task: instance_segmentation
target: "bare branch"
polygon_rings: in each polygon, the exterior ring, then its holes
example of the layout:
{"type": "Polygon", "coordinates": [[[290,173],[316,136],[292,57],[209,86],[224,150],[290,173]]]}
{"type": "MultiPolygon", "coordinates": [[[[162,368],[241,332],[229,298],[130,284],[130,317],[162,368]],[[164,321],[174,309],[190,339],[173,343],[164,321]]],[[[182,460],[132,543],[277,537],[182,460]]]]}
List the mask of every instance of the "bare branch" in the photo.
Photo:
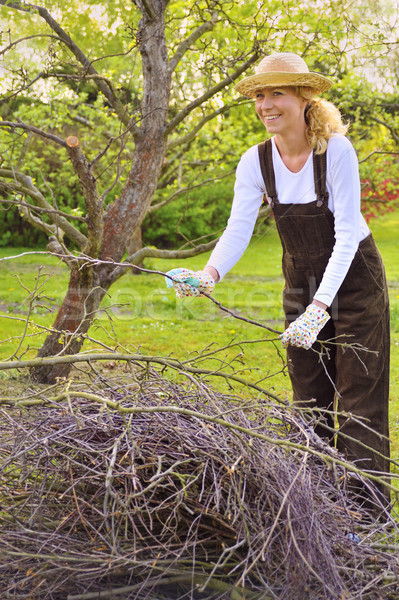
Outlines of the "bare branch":
{"type": "MultiPolygon", "coordinates": [[[[108,353],[86,353],[48,357],[38,357],[26,360],[4,361],[0,362],[0,370],[4,370],[30,368],[39,366],[63,364],[72,364],[84,362],[110,360],[133,361],[152,363],[158,364],[179,370],[179,372],[182,368],[182,364],[176,359],[153,356],[146,356],[142,354],[124,353],[118,353],[114,352],[108,353]]],[[[226,380],[231,380],[252,388],[260,392],[282,404],[287,404],[284,400],[280,398],[272,392],[254,383],[249,382],[233,373],[229,373],[219,370],[211,370],[202,368],[198,368],[185,364],[184,371],[198,375],[208,375],[220,377],[226,380]]],[[[258,433],[254,432],[253,437],[262,437],[258,433]]],[[[141,407],[140,411],[145,411],[141,407]]]]}
{"type": "MultiPolygon", "coordinates": [[[[65,233],[69,238],[77,243],[80,248],[84,248],[88,241],[85,235],[77,229],[64,217],[56,214],[51,214],[53,208],[48,202],[37,188],[33,184],[31,177],[10,169],[0,169],[0,176],[14,181],[10,188],[19,193],[29,195],[38,206],[49,211],[49,216],[55,225],[65,233]]],[[[50,229],[47,233],[53,235],[57,235],[57,230],[50,229]]],[[[36,216],[35,219],[39,220],[36,216]]]]}
{"type": "Polygon", "coordinates": [[[133,44],[127,51],[123,52],[109,54],[102,56],[100,56],[96,58],[91,60],[91,64],[93,64],[96,62],[106,59],[113,58],[121,56],[127,56],[136,48],[135,44],[133,44]]]}
{"type": "Polygon", "coordinates": [[[33,78],[33,80],[24,83],[20,88],[16,90],[8,96],[5,96],[1,98],[1,103],[5,103],[18,96],[21,92],[25,91],[29,88],[37,81],[41,78],[41,74],[39,74],[33,78]]]}
{"type": "Polygon", "coordinates": [[[235,170],[232,170],[227,173],[224,173],[218,176],[211,178],[209,178],[197,184],[179,188],[179,189],[174,192],[165,200],[156,204],[150,206],[147,214],[154,212],[159,209],[168,204],[172,201],[179,196],[192,190],[207,184],[215,182],[234,174],[235,170]]]}
{"type": "MultiPolygon", "coordinates": [[[[101,196],[102,203],[104,202],[107,196],[117,184],[122,174],[124,169],[121,165],[122,154],[125,148],[123,139],[121,134],[119,137],[120,149],[118,152],[116,159],[116,168],[115,175],[109,186],[104,190],[101,196]]],[[[119,138],[112,138],[113,142],[119,138]]],[[[97,156],[92,162],[97,159],[97,156]]]]}
{"type": "Polygon", "coordinates": [[[224,88],[231,84],[234,81],[252,64],[259,58],[259,52],[256,48],[254,52],[247,61],[233,73],[208,90],[201,96],[189,104],[177,115],[170,121],[165,130],[165,134],[167,135],[176,128],[178,124],[184,120],[189,113],[199,106],[204,103],[224,88]]]}
{"type": "Polygon", "coordinates": [[[87,160],[80,147],[78,138],[71,136],[66,139],[66,145],[68,153],[75,171],[79,178],[84,196],[87,212],[87,216],[86,220],[88,233],[87,245],[84,250],[85,253],[91,256],[97,257],[101,248],[103,233],[103,229],[102,208],[103,204],[98,192],[96,180],[92,173],[91,168],[87,160]]]}
{"type": "MultiPolygon", "coordinates": [[[[66,45],[86,70],[88,74],[95,75],[99,75],[89,59],[66,32],[62,28],[59,24],[50,14],[46,8],[40,6],[19,1],[0,0],[0,4],[9,8],[30,13],[35,10],[57,35],[62,42],[66,45]]],[[[118,97],[117,97],[113,88],[111,89],[107,83],[101,79],[95,79],[96,84],[99,89],[107,99],[115,111],[122,123],[127,126],[130,120],[123,105],[118,97]]]]}
{"type": "Polygon", "coordinates": [[[101,81],[106,82],[113,94],[116,95],[115,89],[110,79],[104,76],[97,73],[93,74],[88,74],[85,72],[75,74],[61,73],[52,73],[54,72],[44,73],[44,72],[39,74],[39,77],[46,79],[53,78],[74,80],[75,81],[90,80],[101,81]]]}
{"type": "Polygon", "coordinates": [[[374,116],[369,116],[370,119],[382,125],[388,129],[396,143],[399,143],[399,136],[394,127],[385,121],[374,116]]]}
{"type": "Polygon", "coordinates": [[[106,145],[104,149],[99,152],[95,157],[95,158],[90,161],[89,165],[88,165],[91,170],[93,166],[93,165],[101,159],[107,152],[111,145],[115,140],[115,138],[111,136],[108,140],[106,145]]]}
{"type": "Polygon", "coordinates": [[[122,276],[130,269],[134,267],[141,271],[162,274],[164,273],[153,271],[149,271],[137,266],[146,258],[182,259],[192,257],[204,253],[213,249],[219,239],[217,238],[209,242],[195,246],[188,249],[174,250],[163,250],[152,247],[144,247],[126,258],[122,263],[116,262],[113,260],[98,260],[80,255],[79,259],[85,265],[95,264],[115,267],[109,272],[108,277],[110,284],[114,283],[118,279],[122,276]]]}
{"type": "Polygon", "coordinates": [[[47,245],[47,250],[61,259],[71,270],[77,268],[76,257],[68,251],[64,244],[60,244],[60,240],[53,236],[50,236],[49,241],[47,245]]]}
{"type": "Polygon", "coordinates": [[[33,132],[28,132],[24,139],[20,154],[19,155],[14,169],[18,170],[22,169],[25,161],[26,155],[28,151],[29,147],[34,136],[33,132]]]}
{"type": "Polygon", "coordinates": [[[49,139],[54,142],[62,146],[62,147],[66,147],[66,141],[53,134],[44,131],[34,126],[32,126],[22,122],[16,122],[0,121],[0,127],[5,127],[10,128],[14,130],[18,128],[30,132],[34,133],[46,139],[49,139]]]}
{"type": "MultiPolygon", "coordinates": [[[[70,118],[75,121],[89,128],[89,129],[93,129],[94,127],[93,123],[92,123],[86,118],[79,115],[70,115],[70,118]]],[[[113,137],[109,134],[105,132],[104,136],[105,135],[108,139],[108,137],[113,137]]]]}
{"type": "Polygon", "coordinates": [[[377,154],[382,154],[382,155],[386,154],[391,155],[399,155],[399,152],[383,151],[373,151],[370,153],[364,158],[360,160],[359,159],[359,164],[365,162],[373,156],[377,154]]]}
{"type": "Polygon", "coordinates": [[[34,214],[34,211],[27,204],[28,208],[20,209],[19,212],[22,218],[29,223],[34,227],[44,232],[48,236],[59,237],[61,233],[57,225],[53,224],[45,223],[41,218],[34,214]]]}
{"type": "MultiPolygon", "coordinates": [[[[64,217],[68,219],[75,220],[83,223],[87,222],[85,218],[67,213],[60,210],[44,208],[29,204],[20,200],[14,200],[0,199],[0,204],[8,204],[23,208],[27,208],[35,212],[40,213],[45,213],[50,215],[53,213],[64,217]]],[[[0,186],[3,184],[0,182],[0,186]]],[[[7,188],[7,184],[4,186],[7,188]]]]}
{"type": "Polygon", "coordinates": [[[148,1],[149,0],[133,0],[136,5],[144,16],[145,13],[147,17],[151,20],[153,20],[155,16],[153,11],[148,1]]]}
{"type": "MultiPolygon", "coordinates": [[[[209,251],[213,249],[218,241],[219,237],[217,237],[209,242],[194,246],[187,249],[169,250],[163,250],[152,247],[144,247],[127,257],[124,263],[115,264],[115,269],[112,273],[111,278],[113,282],[120,278],[127,270],[133,266],[140,270],[145,270],[137,266],[146,258],[181,259],[193,257],[209,251]]],[[[261,219],[265,219],[269,217],[271,213],[271,207],[267,206],[260,209],[258,216],[261,219]]]]}
{"type": "MultiPolygon", "coordinates": [[[[191,248],[183,250],[163,250],[151,247],[146,247],[142,248],[130,256],[126,258],[126,263],[131,263],[134,265],[140,264],[146,257],[170,259],[181,259],[196,256],[205,252],[212,250],[216,244],[219,238],[205,244],[200,244],[191,248]]],[[[113,279],[114,281],[124,274],[128,268],[128,267],[121,266],[116,268],[113,274],[113,279]]]]}
{"type": "Polygon", "coordinates": [[[226,112],[231,109],[232,105],[228,104],[207,115],[202,119],[199,122],[189,133],[180,138],[174,140],[168,143],[167,147],[168,151],[172,150],[179,146],[190,143],[194,139],[197,134],[207,122],[226,112]]]}
{"type": "Polygon", "coordinates": [[[18,44],[25,41],[36,38],[43,38],[45,37],[53,39],[57,41],[61,41],[59,40],[61,39],[56,36],[49,34],[34,34],[36,35],[32,35],[21,38],[13,42],[12,42],[6,47],[1,50],[0,51],[0,56],[4,54],[12,48],[18,44]]]}
{"type": "Polygon", "coordinates": [[[170,61],[169,67],[171,72],[173,72],[184,55],[195,42],[205,33],[213,29],[217,18],[217,14],[215,13],[210,21],[205,22],[201,25],[186,39],[179,45],[174,55],[170,61]]]}

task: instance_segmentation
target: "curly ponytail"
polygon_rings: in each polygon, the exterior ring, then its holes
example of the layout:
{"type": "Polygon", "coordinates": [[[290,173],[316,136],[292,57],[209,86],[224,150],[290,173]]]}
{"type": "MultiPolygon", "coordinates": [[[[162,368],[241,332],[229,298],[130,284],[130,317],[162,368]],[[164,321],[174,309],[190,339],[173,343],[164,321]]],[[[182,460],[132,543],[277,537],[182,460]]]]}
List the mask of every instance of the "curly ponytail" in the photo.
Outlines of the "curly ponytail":
{"type": "Polygon", "coordinates": [[[298,95],[308,101],[305,111],[305,119],[307,126],[305,134],[308,142],[315,151],[316,154],[321,154],[325,152],[327,148],[327,141],[333,134],[338,133],[345,135],[350,125],[343,122],[341,113],[335,105],[321,98],[314,98],[311,89],[302,87],[297,90],[298,95]]]}

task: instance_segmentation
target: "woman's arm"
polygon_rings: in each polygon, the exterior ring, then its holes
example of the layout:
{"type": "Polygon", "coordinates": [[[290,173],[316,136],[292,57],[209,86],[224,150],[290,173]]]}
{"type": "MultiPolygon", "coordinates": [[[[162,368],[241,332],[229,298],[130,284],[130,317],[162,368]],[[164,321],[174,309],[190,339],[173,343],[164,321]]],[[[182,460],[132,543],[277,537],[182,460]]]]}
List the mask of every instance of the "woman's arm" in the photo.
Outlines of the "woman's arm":
{"type": "Polygon", "coordinates": [[[341,136],[334,136],[329,142],[327,153],[327,183],[330,194],[329,205],[334,213],[335,233],[335,244],[320,285],[315,294],[314,299],[327,306],[331,305],[348,271],[358,247],[359,242],[362,238],[361,229],[364,237],[368,230],[360,213],[360,183],[357,156],[349,140],[341,136]]]}
{"type": "MultiPolygon", "coordinates": [[[[179,296],[190,295],[197,295],[199,289],[204,286],[203,291],[210,293],[211,289],[207,287],[206,275],[210,275],[214,281],[210,282],[213,290],[214,283],[220,281],[223,277],[235,264],[240,258],[250,241],[259,210],[264,196],[264,185],[259,162],[258,149],[255,145],[243,155],[237,168],[233,204],[229,220],[225,230],[214,249],[207,264],[202,271],[194,272],[187,269],[174,269],[167,274],[173,275],[175,289],[179,296]]],[[[167,286],[172,285],[168,279],[167,286]]]]}
{"type": "Polygon", "coordinates": [[[230,217],[225,230],[214,249],[205,268],[212,276],[216,275],[215,281],[221,280],[224,276],[238,261],[247,247],[251,238],[260,207],[264,196],[264,184],[260,168],[257,146],[253,146],[243,155],[237,168],[233,202],[230,217]]]}

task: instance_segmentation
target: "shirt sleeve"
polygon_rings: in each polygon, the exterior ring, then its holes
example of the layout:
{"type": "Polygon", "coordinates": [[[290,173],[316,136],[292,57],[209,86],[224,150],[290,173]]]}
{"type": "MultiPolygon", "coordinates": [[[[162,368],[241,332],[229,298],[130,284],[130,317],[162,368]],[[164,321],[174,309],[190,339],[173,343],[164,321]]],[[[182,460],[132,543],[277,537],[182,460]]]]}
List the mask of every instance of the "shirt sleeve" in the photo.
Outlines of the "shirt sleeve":
{"type": "Polygon", "coordinates": [[[233,202],[230,216],[226,228],[214,249],[208,261],[207,266],[212,266],[217,270],[221,279],[238,261],[249,244],[264,194],[264,185],[257,154],[258,150],[255,145],[243,155],[237,167],[233,202]]]}
{"type": "Polygon", "coordinates": [[[358,247],[360,236],[360,199],[361,195],[358,162],[356,154],[352,145],[348,139],[343,136],[334,136],[329,141],[327,155],[327,188],[330,194],[329,205],[334,214],[335,222],[335,244],[321,282],[314,298],[330,306],[334,299],[348,271],[358,247]]]}

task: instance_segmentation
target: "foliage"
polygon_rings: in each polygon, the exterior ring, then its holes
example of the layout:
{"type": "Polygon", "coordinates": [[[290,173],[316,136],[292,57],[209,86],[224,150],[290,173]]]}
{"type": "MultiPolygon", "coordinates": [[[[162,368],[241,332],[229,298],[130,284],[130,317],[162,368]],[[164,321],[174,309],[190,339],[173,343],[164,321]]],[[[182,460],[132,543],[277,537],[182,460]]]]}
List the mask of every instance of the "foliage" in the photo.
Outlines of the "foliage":
{"type": "Polygon", "coordinates": [[[158,211],[148,214],[143,224],[143,242],[147,245],[155,245],[167,248],[179,247],[190,241],[204,238],[208,241],[219,235],[224,228],[230,212],[233,189],[233,175],[212,184],[190,189],[189,185],[187,191],[178,199],[166,205],[158,211]]]}
{"type": "Polygon", "coordinates": [[[375,163],[371,166],[362,168],[363,177],[362,198],[362,212],[367,222],[383,214],[397,210],[399,203],[399,164],[397,160],[384,156],[380,160],[376,160],[377,166],[375,163]]]}
{"type": "MultiPolygon", "coordinates": [[[[389,39],[387,29],[381,21],[382,7],[376,5],[350,6],[343,0],[323,3],[323,10],[306,8],[291,0],[283,5],[276,2],[258,5],[254,2],[231,2],[225,5],[211,35],[200,38],[183,57],[174,77],[169,110],[171,119],[188,102],[194,100],[212,82],[219,81],[234,56],[245,56],[250,38],[265,51],[285,49],[305,53],[310,64],[339,81],[330,95],[351,121],[354,140],[361,139],[370,123],[369,115],[375,114],[375,89],[352,69],[354,62],[362,65],[367,54],[369,61],[389,39]],[[357,45],[360,39],[364,45],[355,57],[347,55],[348,44],[357,45]],[[379,12],[379,29],[375,29],[375,15],[379,12]]],[[[0,7],[0,15],[7,19],[12,37],[3,36],[4,45],[15,38],[35,34],[32,38],[7,50],[4,66],[3,90],[18,89],[0,104],[0,113],[3,119],[40,123],[41,128],[66,136],[76,134],[89,157],[93,158],[110,137],[120,134],[120,124],[114,112],[99,92],[93,80],[86,79],[68,50],[51,36],[51,31],[34,11],[23,13],[0,7]],[[20,71],[21,55],[25,58],[25,71],[20,71]],[[77,69],[80,75],[72,78],[77,69]]],[[[137,30],[140,14],[132,3],[120,0],[104,3],[92,0],[67,8],[58,0],[46,4],[67,31],[73,32],[73,40],[96,60],[95,65],[104,77],[110,78],[124,102],[127,114],[136,115],[142,84],[141,66],[137,54],[137,30]]],[[[207,123],[198,133],[197,141],[188,143],[183,152],[170,152],[153,203],[157,204],[181,186],[188,187],[196,177],[201,163],[205,179],[234,167],[243,151],[264,136],[248,103],[233,106],[207,123]]],[[[61,209],[72,214],[84,214],[84,204],[80,185],[62,149],[22,133],[18,137],[4,132],[2,153],[7,162],[18,160],[41,186],[43,194],[61,209]]],[[[179,199],[174,208],[163,209],[159,217],[151,214],[145,222],[144,238],[154,246],[178,240],[173,231],[183,227],[184,235],[199,237],[219,228],[213,226],[214,212],[208,206],[194,222],[182,225],[180,213],[186,201],[179,199]]],[[[200,2],[188,4],[179,0],[169,3],[166,30],[170,56],[175,52],[181,40],[193,32],[195,26],[221,7],[200,2]]],[[[122,191],[135,142],[124,137],[123,148],[113,143],[95,173],[104,191],[115,174],[115,166],[119,160],[121,173],[117,183],[106,195],[106,203],[112,202],[122,191]]],[[[45,238],[32,232],[31,225],[24,227],[18,217],[10,214],[0,220],[0,232],[5,233],[12,225],[21,231],[14,243],[37,243],[45,238]]],[[[171,142],[191,132],[202,116],[198,110],[190,113],[171,136],[171,142]]],[[[234,94],[221,92],[208,102],[208,110],[218,110],[235,99],[234,94]]],[[[232,192],[218,188],[215,192],[224,204],[230,201],[232,192]]],[[[384,3],[387,24],[392,16],[391,4],[384,3]]],[[[388,108],[381,118],[393,121],[388,108]]],[[[190,193],[198,207],[197,191],[190,193]]]]}

